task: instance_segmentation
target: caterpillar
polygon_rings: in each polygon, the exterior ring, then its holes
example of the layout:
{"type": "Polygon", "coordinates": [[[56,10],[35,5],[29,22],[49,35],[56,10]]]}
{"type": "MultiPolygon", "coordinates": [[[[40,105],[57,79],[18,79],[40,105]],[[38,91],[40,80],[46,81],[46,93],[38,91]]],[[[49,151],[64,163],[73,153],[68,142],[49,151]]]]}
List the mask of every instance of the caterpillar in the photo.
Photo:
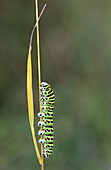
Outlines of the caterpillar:
{"type": "Polygon", "coordinates": [[[50,157],[53,151],[53,143],[54,139],[53,135],[54,131],[53,126],[53,113],[55,100],[55,96],[54,93],[51,88],[49,84],[45,82],[42,82],[41,85],[40,90],[41,88],[41,99],[42,113],[38,113],[38,117],[41,117],[42,119],[43,120],[38,122],[38,126],[41,127],[42,125],[42,130],[43,131],[39,130],[38,135],[43,136],[43,140],[39,139],[39,141],[38,141],[40,144],[43,143],[43,158],[47,158],[50,157]]]}

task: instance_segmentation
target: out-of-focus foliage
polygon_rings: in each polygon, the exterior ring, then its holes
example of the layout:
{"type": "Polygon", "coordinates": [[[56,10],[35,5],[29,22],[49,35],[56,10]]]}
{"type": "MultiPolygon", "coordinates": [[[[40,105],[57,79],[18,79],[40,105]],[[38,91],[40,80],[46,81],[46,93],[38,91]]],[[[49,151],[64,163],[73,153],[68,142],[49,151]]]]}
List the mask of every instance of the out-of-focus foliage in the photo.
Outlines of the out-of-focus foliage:
{"type": "MultiPolygon", "coordinates": [[[[42,80],[51,84],[56,96],[55,113],[54,119],[55,139],[53,156],[45,161],[45,168],[49,170],[106,170],[111,170],[111,82],[111,1],[107,0],[96,0],[92,1],[86,0],[55,0],[57,1],[47,0],[47,8],[41,19],[40,24],[41,60],[42,72],[42,80]]],[[[37,162],[31,135],[28,119],[26,93],[26,64],[30,34],[35,22],[35,6],[34,1],[28,0],[9,0],[1,0],[0,5],[0,170],[35,170],[40,168],[39,163],[37,162]]],[[[33,46],[33,64],[34,86],[34,90],[35,112],[38,113],[38,94],[37,71],[36,48],[36,40],[34,37],[33,46]]],[[[46,1],[39,1],[40,10],[46,2],[46,1]]],[[[38,130],[37,123],[38,119],[36,116],[35,126],[37,132],[38,130]]]]}

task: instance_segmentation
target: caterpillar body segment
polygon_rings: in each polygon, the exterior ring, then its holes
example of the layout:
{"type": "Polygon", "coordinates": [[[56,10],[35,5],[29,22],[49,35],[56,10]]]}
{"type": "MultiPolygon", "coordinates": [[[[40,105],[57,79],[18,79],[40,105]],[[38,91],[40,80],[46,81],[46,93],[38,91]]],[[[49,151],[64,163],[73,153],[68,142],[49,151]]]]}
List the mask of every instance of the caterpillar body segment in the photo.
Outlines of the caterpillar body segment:
{"type": "Polygon", "coordinates": [[[46,112],[45,114],[45,118],[50,118],[48,119],[53,118],[53,112],[46,112]]]}
{"type": "Polygon", "coordinates": [[[38,125],[38,126],[42,126],[42,130],[43,131],[39,130],[38,135],[43,136],[43,140],[39,139],[39,143],[41,144],[42,142],[43,146],[43,157],[46,158],[50,157],[53,151],[53,143],[54,139],[53,134],[54,133],[53,126],[53,113],[55,101],[55,97],[54,93],[51,88],[49,84],[45,82],[42,82],[41,85],[40,90],[41,88],[41,99],[40,99],[41,101],[42,113],[38,113],[38,117],[41,117],[42,119],[41,123],[39,120],[38,125]]]}
{"type": "Polygon", "coordinates": [[[53,130],[54,131],[52,126],[52,128],[50,127],[43,127],[43,129],[45,133],[45,135],[50,134],[48,135],[53,134],[53,130]]]}
{"type": "Polygon", "coordinates": [[[42,103],[43,101],[46,100],[46,102],[50,100],[51,101],[55,101],[55,96],[54,95],[51,97],[47,97],[44,99],[44,97],[41,98],[42,103]]]}
{"type": "Polygon", "coordinates": [[[55,102],[52,100],[53,101],[48,102],[50,101],[42,102],[42,106],[46,106],[44,107],[49,106],[53,106],[55,102]]]}
{"type": "Polygon", "coordinates": [[[48,105],[42,107],[42,112],[45,113],[47,111],[53,111],[54,109],[54,107],[52,106],[46,106],[48,105]]]}

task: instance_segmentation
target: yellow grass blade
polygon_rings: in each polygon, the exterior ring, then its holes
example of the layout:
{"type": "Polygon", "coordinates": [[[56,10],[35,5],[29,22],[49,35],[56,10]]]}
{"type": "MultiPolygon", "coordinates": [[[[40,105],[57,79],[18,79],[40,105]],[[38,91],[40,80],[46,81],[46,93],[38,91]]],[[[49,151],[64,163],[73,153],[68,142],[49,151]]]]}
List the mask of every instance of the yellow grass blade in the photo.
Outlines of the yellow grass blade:
{"type": "Polygon", "coordinates": [[[40,164],[41,164],[41,159],[37,144],[36,138],[35,136],[34,121],[34,112],[33,99],[33,95],[32,80],[32,70],[31,55],[31,47],[29,47],[29,52],[27,66],[27,93],[28,105],[28,109],[29,119],[32,135],[34,144],[36,152],[37,157],[40,164]]]}

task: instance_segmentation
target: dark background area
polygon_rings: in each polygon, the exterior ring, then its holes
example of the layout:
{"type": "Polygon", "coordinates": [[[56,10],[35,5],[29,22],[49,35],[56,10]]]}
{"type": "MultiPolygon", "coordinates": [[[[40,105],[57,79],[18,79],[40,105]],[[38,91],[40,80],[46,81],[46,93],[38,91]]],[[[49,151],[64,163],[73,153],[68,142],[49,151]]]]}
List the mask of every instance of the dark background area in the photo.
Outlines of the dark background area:
{"type": "MultiPolygon", "coordinates": [[[[45,3],[47,3],[47,7],[41,19],[40,24],[41,63],[42,79],[50,84],[56,96],[56,101],[54,113],[54,127],[55,135],[53,155],[48,159],[44,161],[46,170],[111,170],[111,1],[109,0],[58,0],[54,1],[50,0],[39,1],[39,12],[45,3]]],[[[40,166],[35,153],[29,125],[27,109],[26,82],[26,68],[29,40],[32,28],[35,23],[35,2],[30,0],[0,0],[0,170],[39,170],[40,166]]],[[[32,54],[33,58],[33,74],[34,90],[35,112],[35,126],[37,132],[39,128],[37,126],[38,119],[36,113],[39,111],[38,106],[38,87],[36,41],[36,34],[34,34],[33,45],[33,50],[32,54]]]]}

